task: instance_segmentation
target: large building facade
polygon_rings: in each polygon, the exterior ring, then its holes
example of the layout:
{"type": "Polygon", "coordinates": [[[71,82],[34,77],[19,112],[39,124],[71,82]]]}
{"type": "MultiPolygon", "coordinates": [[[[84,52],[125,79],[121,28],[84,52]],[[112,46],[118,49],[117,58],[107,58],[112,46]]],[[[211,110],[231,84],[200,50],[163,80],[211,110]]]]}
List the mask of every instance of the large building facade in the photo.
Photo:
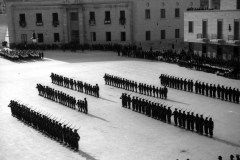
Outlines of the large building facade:
{"type": "Polygon", "coordinates": [[[184,27],[184,23],[183,19],[185,10],[190,7],[200,7],[200,0],[50,0],[7,0],[7,11],[9,31],[9,38],[10,44],[27,43],[32,43],[33,32],[37,39],[37,44],[59,44],[72,42],[76,42],[80,44],[109,43],[117,43],[126,44],[133,43],[147,47],[151,46],[154,48],[181,48],[183,45],[184,27]]]}
{"type": "Polygon", "coordinates": [[[203,10],[199,9],[193,9],[188,11],[184,13],[184,41],[189,44],[189,49],[196,54],[207,57],[228,60],[240,61],[240,0],[220,0],[220,7],[215,9],[213,6],[213,1],[209,0],[209,5],[208,9],[203,10]]]}

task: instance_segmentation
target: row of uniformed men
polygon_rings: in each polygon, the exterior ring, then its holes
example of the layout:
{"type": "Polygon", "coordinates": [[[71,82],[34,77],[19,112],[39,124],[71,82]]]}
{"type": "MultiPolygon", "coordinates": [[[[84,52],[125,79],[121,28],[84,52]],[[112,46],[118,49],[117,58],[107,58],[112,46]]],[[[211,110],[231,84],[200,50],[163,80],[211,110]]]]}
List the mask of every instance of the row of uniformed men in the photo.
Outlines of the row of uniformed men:
{"type": "Polygon", "coordinates": [[[25,59],[23,60],[32,59],[43,59],[44,55],[44,53],[39,51],[33,50],[16,50],[2,49],[0,52],[0,56],[4,56],[2,57],[12,60],[18,60],[25,59]]]}
{"type": "Polygon", "coordinates": [[[171,124],[171,118],[172,114],[174,117],[174,121],[175,125],[188,130],[195,131],[200,134],[204,134],[211,137],[213,136],[213,133],[214,123],[211,118],[206,117],[204,120],[203,115],[194,114],[192,111],[190,115],[190,111],[186,114],[184,110],[182,113],[182,109],[178,109],[176,108],[172,113],[171,107],[166,108],[168,107],[166,105],[158,103],[143,99],[144,98],[132,97],[131,99],[131,96],[126,94],[127,93],[122,93],[122,96],[119,98],[122,99],[122,107],[130,109],[137,112],[142,113],[150,117],[163,121],[163,122],[171,124]]]}
{"type": "Polygon", "coordinates": [[[76,98],[69,95],[60,91],[54,89],[47,86],[44,86],[38,83],[36,88],[38,89],[39,95],[54,101],[66,106],[73,109],[76,109],[76,104],[77,106],[79,111],[83,112],[87,114],[88,112],[88,104],[86,98],[83,99],[85,100],[80,100],[76,101],[76,98]]]}
{"type": "Polygon", "coordinates": [[[52,83],[61,86],[63,86],[70,89],[75,90],[79,92],[83,92],[84,93],[92,96],[99,97],[99,87],[97,83],[95,86],[87,83],[85,82],[84,84],[82,81],[71,79],[73,78],[64,77],[64,76],[53,73],[51,73],[50,78],[51,76],[52,83]]]}
{"type": "Polygon", "coordinates": [[[137,83],[136,81],[125,79],[127,78],[122,78],[117,76],[111,75],[105,73],[104,77],[105,81],[105,84],[116,87],[124,89],[129,91],[136,92],[149,96],[165,99],[167,99],[168,90],[166,86],[164,88],[160,87],[159,88],[154,86],[155,85],[149,85],[142,83],[137,83]]]}
{"type": "Polygon", "coordinates": [[[217,86],[214,84],[210,84],[198,81],[192,82],[194,81],[186,78],[185,79],[173,76],[172,76],[165,74],[161,74],[160,78],[159,76],[162,85],[181,90],[192,92],[196,91],[195,92],[195,93],[205,95],[214,98],[216,98],[228,101],[230,102],[239,103],[240,96],[240,92],[238,88],[236,89],[237,88],[225,87],[223,84],[222,86],[218,84],[217,86]],[[194,91],[193,90],[194,87],[194,91]]]}
{"type": "Polygon", "coordinates": [[[37,112],[34,110],[24,105],[19,103],[16,101],[11,100],[9,105],[8,105],[11,109],[12,115],[25,123],[31,126],[45,134],[54,139],[69,146],[71,148],[75,150],[78,150],[79,146],[78,147],[78,142],[80,138],[79,134],[77,133],[77,129],[73,129],[59,121],[53,119],[47,115],[37,112]]]}

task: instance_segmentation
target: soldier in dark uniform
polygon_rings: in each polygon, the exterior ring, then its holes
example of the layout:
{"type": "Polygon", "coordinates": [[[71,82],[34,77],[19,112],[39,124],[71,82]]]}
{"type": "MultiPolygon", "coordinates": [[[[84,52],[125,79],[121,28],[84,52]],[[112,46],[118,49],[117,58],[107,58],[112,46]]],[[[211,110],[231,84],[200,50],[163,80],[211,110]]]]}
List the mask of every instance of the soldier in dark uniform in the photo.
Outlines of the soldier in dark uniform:
{"type": "Polygon", "coordinates": [[[152,95],[152,86],[150,84],[149,89],[149,93],[151,97],[152,95]]]}
{"type": "Polygon", "coordinates": [[[185,129],[186,120],[186,116],[185,111],[183,111],[182,116],[181,120],[182,118],[182,127],[185,129]]]}
{"type": "Polygon", "coordinates": [[[127,103],[128,109],[131,109],[131,98],[129,94],[127,98],[127,103]]]}
{"type": "Polygon", "coordinates": [[[228,99],[231,103],[232,101],[232,88],[230,86],[228,93],[228,97],[229,95],[228,99]]]}
{"type": "Polygon", "coordinates": [[[227,86],[225,89],[225,100],[228,101],[228,97],[229,91],[227,86]]]}
{"type": "Polygon", "coordinates": [[[224,100],[225,89],[223,85],[222,84],[221,93],[221,99],[224,100]]]}
{"type": "Polygon", "coordinates": [[[181,127],[182,127],[182,114],[180,109],[178,112],[178,126],[181,127]]]}
{"type": "Polygon", "coordinates": [[[80,139],[79,133],[78,135],[76,128],[74,131],[74,136],[73,134],[74,138],[74,147],[75,145],[74,149],[77,151],[79,148],[78,142],[80,139]]]}
{"type": "Polygon", "coordinates": [[[167,96],[168,90],[166,86],[164,86],[164,98],[167,99],[167,96]]]}
{"type": "Polygon", "coordinates": [[[206,136],[208,136],[208,129],[209,131],[208,127],[209,129],[209,124],[208,117],[206,117],[204,121],[204,131],[206,136]]]}
{"type": "Polygon", "coordinates": [[[159,97],[158,94],[159,96],[158,92],[158,88],[157,86],[155,90],[157,99],[159,97]]]}
{"type": "Polygon", "coordinates": [[[195,117],[193,112],[192,112],[190,117],[190,121],[191,125],[190,123],[191,131],[194,131],[195,127],[194,129],[195,117]]]}
{"type": "MultiPolygon", "coordinates": [[[[206,96],[208,96],[208,93],[210,88],[207,82],[205,88],[206,92],[206,96]]],[[[211,94],[211,89],[210,91],[210,96],[211,94]]]]}
{"type": "Polygon", "coordinates": [[[155,97],[155,93],[156,91],[155,86],[152,87],[153,97],[155,97]]]}
{"type": "Polygon", "coordinates": [[[221,95],[221,88],[219,84],[218,83],[217,90],[217,95],[218,97],[216,98],[220,99],[221,95]]]}
{"type": "Polygon", "coordinates": [[[168,107],[167,114],[167,121],[170,125],[171,123],[172,109],[171,111],[170,107],[168,107]]]}
{"type": "Polygon", "coordinates": [[[186,116],[187,126],[187,130],[190,130],[191,120],[191,116],[188,111],[186,116]]]}
{"type": "Polygon", "coordinates": [[[199,117],[197,113],[195,117],[195,122],[196,132],[199,133],[199,117]]]}
{"type": "Polygon", "coordinates": [[[203,134],[203,130],[204,122],[203,115],[201,115],[199,119],[199,130],[200,134],[203,134]]]}
{"type": "Polygon", "coordinates": [[[213,137],[214,121],[213,123],[212,118],[210,118],[208,124],[209,122],[209,126],[208,130],[209,128],[209,133],[210,137],[213,137]]]}
{"type": "Polygon", "coordinates": [[[212,94],[214,99],[216,96],[216,85],[214,83],[212,90],[213,93],[212,94]]]}

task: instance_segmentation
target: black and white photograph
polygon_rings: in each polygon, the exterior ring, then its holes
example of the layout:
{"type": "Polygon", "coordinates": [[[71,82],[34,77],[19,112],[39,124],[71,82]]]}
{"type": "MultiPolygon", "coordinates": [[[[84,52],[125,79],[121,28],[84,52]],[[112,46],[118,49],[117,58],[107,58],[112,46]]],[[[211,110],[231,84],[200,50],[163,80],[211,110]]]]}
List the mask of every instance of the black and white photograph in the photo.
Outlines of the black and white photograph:
{"type": "Polygon", "coordinates": [[[0,160],[240,160],[240,0],[0,0],[0,160]]]}

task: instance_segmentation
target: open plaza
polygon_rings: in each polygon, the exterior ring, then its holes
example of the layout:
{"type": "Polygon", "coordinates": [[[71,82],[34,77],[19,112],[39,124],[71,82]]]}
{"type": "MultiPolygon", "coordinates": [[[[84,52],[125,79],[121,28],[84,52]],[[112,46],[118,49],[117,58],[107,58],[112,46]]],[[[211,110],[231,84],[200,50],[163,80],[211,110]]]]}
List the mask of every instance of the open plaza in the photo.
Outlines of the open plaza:
{"type": "Polygon", "coordinates": [[[214,74],[191,70],[174,64],[169,63],[117,56],[117,53],[108,51],[80,51],[74,52],[57,50],[55,51],[45,51],[45,58],[42,60],[35,60],[14,62],[0,58],[0,102],[1,106],[0,113],[0,159],[6,160],[27,159],[86,159],[93,160],[97,159],[110,160],[121,160],[125,159],[138,160],[157,160],[161,159],[164,160],[177,159],[181,160],[190,159],[204,160],[215,159],[220,155],[224,158],[228,158],[231,154],[235,155],[240,153],[240,108],[238,104],[211,98],[193,93],[168,88],[168,98],[165,100],[146,96],[110,86],[105,84],[103,77],[106,73],[161,87],[159,77],[163,73],[180,77],[193,79],[215,84],[220,84],[238,88],[240,84],[239,80],[233,80],[218,76],[214,74]],[[213,138],[206,137],[190,131],[171,125],[156,120],[122,107],[120,98],[123,92],[161,103],[165,102],[165,104],[186,110],[212,117],[215,124],[213,138]],[[52,140],[11,116],[11,111],[8,105],[14,99],[44,113],[49,113],[67,123],[69,122],[79,129],[78,132],[81,138],[79,142],[79,151],[75,152],[52,140]],[[84,114],[39,96],[36,87],[37,82],[67,93],[79,99],[87,98],[88,102],[88,114],[84,114]],[[52,72],[58,74],[92,84],[98,84],[100,88],[100,98],[98,98],[52,84],[50,76],[52,72]]]}

